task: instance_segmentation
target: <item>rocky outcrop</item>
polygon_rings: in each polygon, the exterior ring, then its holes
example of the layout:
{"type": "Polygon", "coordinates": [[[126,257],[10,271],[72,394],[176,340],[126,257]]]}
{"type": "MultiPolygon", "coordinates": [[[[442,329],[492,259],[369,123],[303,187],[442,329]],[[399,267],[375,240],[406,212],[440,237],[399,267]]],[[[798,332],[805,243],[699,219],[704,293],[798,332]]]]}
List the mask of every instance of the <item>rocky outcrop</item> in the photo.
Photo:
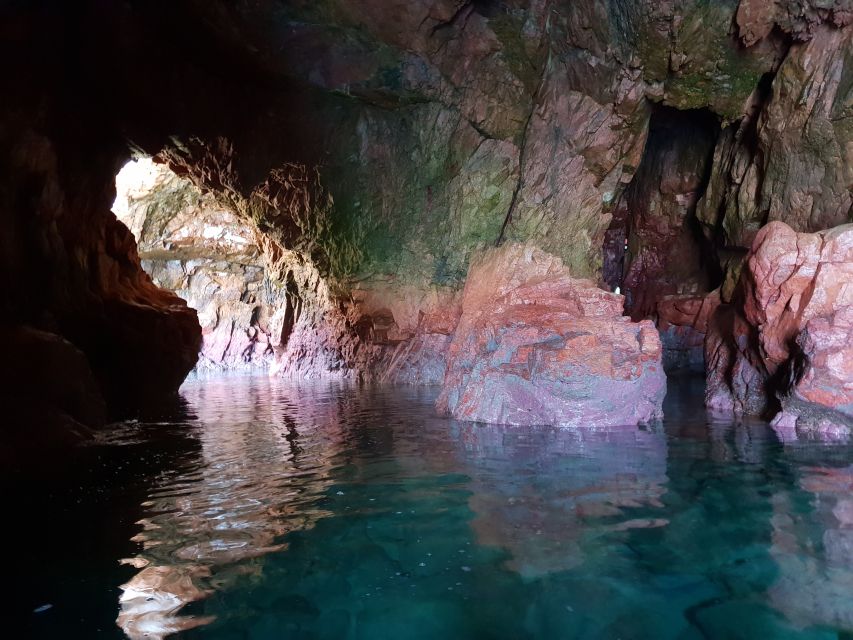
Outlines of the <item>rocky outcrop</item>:
{"type": "Polygon", "coordinates": [[[659,418],[666,383],[661,363],[661,343],[651,321],[633,323],[622,314],[623,298],[600,289],[589,281],[574,279],[559,259],[530,246],[516,244],[492,250],[472,264],[462,299],[462,313],[448,354],[448,369],[438,402],[439,410],[459,419],[513,425],[554,424],[573,426],[595,426],[645,423],[659,418]]]}
{"type": "Polygon", "coordinates": [[[771,222],[759,231],[745,264],[742,276],[743,300],[741,310],[727,309],[731,324],[716,334],[729,336],[728,348],[720,347],[727,355],[712,362],[712,377],[727,366],[741,373],[727,377],[727,385],[735,408],[753,411],[759,408],[756,398],[779,396],[784,412],[775,420],[780,427],[808,429],[810,425],[827,431],[832,423],[848,426],[853,411],[853,288],[853,224],[813,234],[796,232],[783,222],[771,222]]]}
{"type": "MultiPolygon", "coordinates": [[[[396,279],[395,286],[461,288],[472,253],[497,242],[528,241],[562,258],[576,275],[598,279],[601,267],[601,246],[612,215],[641,165],[654,102],[682,110],[701,110],[710,122],[741,119],[762,76],[776,67],[785,50],[774,33],[744,47],[732,30],[737,8],[730,3],[683,2],[677,6],[650,2],[488,3],[417,0],[381,10],[370,0],[354,2],[293,3],[272,18],[264,3],[228,11],[215,2],[195,8],[217,44],[253,61],[267,73],[303,87],[297,99],[268,101],[256,122],[229,132],[225,141],[181,139],[166,150],[200,184],[249,202],[246,211],[284,247],[311,259],[334,288],[350,289],[349,281],[396,279]],[[285,194],[275,173],[294,160],[318,168],[332,202],[315,216],[299,215],[280,200],[258,197],[257,186],[267,181],[266,193],[285,194]],[[273,146],[267,133],[281,130],[301,144],[273,146]],[[316,134],[307,143],[291,123],[316,134]]],[[[662,263],[694,268],[693,241],[680,242],[686,215],[701,193],[709,150],[689,147],[705,133],[686,131],[673,150],[657,144],[671,167],[662,192],[671,201],[672,227],[637,249],[637,289],[652,289],[666,279],[666,293],[705,293],[713,284],[676,282],[682,271],[654,273],[655,251],[675,237],[673,258],[662,263]],[[677,175],[680,160],[690,165],[677,175]]],[[[656,162],[649,161],[641,193],[657,192],[656,162]]],[[[647,218],[657,215],[656,202],[649,202],[647,218]]],[[[662,225],[652,219],[645,228],[658,231],[662,225]]],[[[653,301],[641,308],[652,313],[653,301]]]]}
{"type": "MultiPolygon", "coordinates": [[[[756,407],[779,366],[764,361],[737,291],[743,259],[766,220],[785,220],[797,231],[813,232],[849,221],[851,207],[849,74],[852,50],[849,0],[742,2],[622,0],[459,2],[450,0],[285,2],[97,3],[85,0],[74,7],[34,1],[3,10],[0,53],[16,65],[0,82],[12,100],[0,111],[0,164],[7,182],[0,190],[0,313],[10,323],[61,335],[84,354],[109,406],[139,405],[144,395],[172,393],[196,358],[201,339],[194,311],[143,275],[130,235],[108,212],[114,174],[134,150],[157,157],[202,192],[213,208],[236,217],[217,226],[244,225],[258,233],[249,246],[229,247],[225,234],[211,239],[217,253],[192,256],[175,234],[196,224],[189,218],[151,233],[171,245],[142,247],[156,280],[181,293],[199,308],[206,333],[202,362],[219,366],[269,361],[282,375],[419,382],[442,380],[452,331],[445,326],[465,284],[472,256],[491,246],[523,241],[560,258],[573,275],[622,287],[634,319],[654,317],[665,295],[701,297],[719,286],[723,304],[709,321],[709,351],[718,399],[737,377],[751,390],[742,407],[756,407]]],[[[672,347],[696,365],[700,321],[680,319],[663,327],[672,347]]],[[[807,335],[830,339],[815,323],[807,335]]]]}

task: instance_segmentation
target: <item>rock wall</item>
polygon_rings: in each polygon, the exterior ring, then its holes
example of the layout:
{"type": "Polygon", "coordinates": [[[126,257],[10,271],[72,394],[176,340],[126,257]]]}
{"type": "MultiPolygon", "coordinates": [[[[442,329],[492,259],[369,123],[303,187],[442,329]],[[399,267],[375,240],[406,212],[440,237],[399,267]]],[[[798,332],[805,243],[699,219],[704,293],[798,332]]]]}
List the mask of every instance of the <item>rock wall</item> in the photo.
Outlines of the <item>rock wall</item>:
{"type": "Polygon", "coordinates": [[[706,349],[712,380],[728,381],[735,369],[755,392],[740,405],[752,411],[766,404],[767,363],[733,356],[757,331],[746,314],[740,269],[757,233],[770,220],[784,221],[797,232],[816,232],[851,220],[850,128],[851,2],[788,1],[516,0],[465,2],[454,0],[346,0],[234,3],[220,1],[84,3],[60,7],[45,0],[3,9],[2,52],[15,68],[1,80],[6,94],[17,98],[2,107],[2,237],[3,318],[63,337],[84,354],[110,405],[137,404],[142,392],[171,393],[193,363],[201,340],[194,313],[175,297],[156,288],[142,272],[129,234],[111,217],[112,178],[133,149],[155,156],[257,235],[254,241],[274,295],[268,316],[245,314],[257,285],[254,257],[228,261],[229,282],[206,283],[188,258],[162,272],[162,282],[198,294],[207,336],[205,362],[271,361],[283,375],[438,382],[472,257],[497,244],[528,243],[560,259],[574,277],[623,287],[632,316],[689,328],[669,334],[670,352],[684,352],[693,364],[703,320],[667,320],[666,295],[701,298],[719,286],[720,310],[709,319],[706,349]],[[237,324],[214,321],[213,290],[229,295],[237,324]]]}
{"type": "MultiPolygon", "coordinates": [[[[100,93],[92,88],[87,69],[71,63],[81,58],[56,55],[70,43],[62,17],[48,13],[24,12],[4,7],[0,55],[13,63],[0,80],[3,95],[13,96],[0,107],[0,168],[5,176],[0,191],[0,332],[5,354],[0,396],[13,417],[7,424],[9,437],[18,432],[37,442],[39,432],[66,424],[66,433],[80,433],[79,424],[100,427],[108,416],[136,408],[153,398],[173,394],[195,362],[201,335],[195,313],[176,296],[155,287],[141,269],[132,236],[110,211],[116,172],[128,148],[108,123],[100,93]]],[[[67,441],[53,433],[53,442],[67,441]]]]}
{"type": "MultiPolygon", "coordinates": [[[[602,243],[613,212],[641,163],[654,102],[680,109],[706,109],[724,120],[741,119],[762,76],[775,69],[784,54],[783,38],[771,36],[745,48],[732,31],[737,7],[734,3],[683,2],[678,7],[649,2],[502,2],[487,4],[427,0],[378,6],[368,0],[357,2],[293,3],[276,17],[274,30],[265,4],[229,11],[205,10],[205,16],[222,38],[251,40],[268,72],[299,80],[312,88],[313,117],[301,113],[318,133],[316,156],[322,158],[322,180],[335,201],[322,231],[302,228],[298,244],[310,237],[314,255],[337,277],[396,276],[421,287],[437,284],[460,288],[472,252],[501,241],[530,241],[561,258],[577,276],[599,277],[602,243]]],[[[215,181],[247,192],[252,187],[239,175],[215,181]]],[[[276,116],[266,116],[258,125],[268,130],[276,116]]],[[[246,151],[233,139],[237,156],[246,151]]]]}
{"type": "MultiPolygon", "coordinates": [[[[434,313],[429,301],[452,299],[462,289],[471,256],[492,244],[527,241],[561,258],[574,274],[622,287],[633,318],[659,318],[658,305],[666,295],[702,297],[720,285],[722,300],[731,301],[743,258],[757,229],[770,217],[821,227],[848,214],[843,201],[851,183],[833,156],[850,138],[843,125],[844,60],[831,62],[831,48],[849,49],[845,5],[826,9],[749,3],[541,2],[458,3],[429,0],[379,7],[362,2],[293,3],[276,17],[271,30],[265,5],[224,11],[200,8],[220,45],[240,48],[268,73],[308,87],[296,114],[277,102],[256,125],[220,141],[187,141],[166,150],[171,162],[197,182],[227,194],[264,233],[315,266],[352,326],[369,324],[374,314],[416,336],[418,324],[397,317],[392,308],[434,313]],[[324,194],[314,211],[299,213],[267,194],[282,194],[282,148],[254,147],[248,168],[246,143],[281,125],[284,114],[318,134],[299,157],[317,166],[324,194]],[[813,83],[811,104],[826,107],[826,116],[807,105],[797,108],[794,83],[813,83]],[[804,200],[793,192],[812,193],[813,212],[772,204],[804,200]],[[360,309],[359,299],[386,301],[370,311],[360,309]],[[785,122],[798,121],[800,133],[780,133],[785,122]],[[798,153],[803,163],[783,168],[798,153]]],[[[691,328],[668,334],[668,365],[697,367],[702,332],[691,328]]],[[[333,359],[347,370],[363,360],[350,355],[333,359]]]]}
{"type": "Polygon", "coordinates": [[[713,403],[749,411],[776,410],[781,402],[782,413],[775,417],[779,429],[824,430],[848,429],[853,423],[853,333],[853,226],[847,225],[816,233],[798,233],[782,222],[771,222],[759,231],[744,266],[741,283],[743,298],[737,305],[718,311],[731,317],[733,325],[725,334],[736,336],[726,347],[720,347],[730,368],[719,367],[709,389],[715,396],[713,403]]]}

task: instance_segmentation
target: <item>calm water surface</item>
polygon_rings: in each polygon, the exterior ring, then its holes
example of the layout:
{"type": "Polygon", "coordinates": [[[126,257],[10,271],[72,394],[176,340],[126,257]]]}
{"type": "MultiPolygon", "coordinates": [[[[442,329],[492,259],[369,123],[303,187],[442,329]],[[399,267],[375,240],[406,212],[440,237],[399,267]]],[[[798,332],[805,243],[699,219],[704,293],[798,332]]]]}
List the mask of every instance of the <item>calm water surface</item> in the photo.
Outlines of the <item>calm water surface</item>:
{"type": "Polygon", "coordinates": [[[98,443],[37,464],[25,463],[3,472],[8,596],[4,596],[16,637],[73,638],[335,639],[496,638],[850,638],[853,630],[853,460],[848,445],[782,444],[764,423],[713,419],[701,407],[701,384],[681,383],[669,395],[664,426],[590,431],[472,425],[435,417],[432,390],[294,384],[262,377],[235,376],[188,381],[181,404],[140,420],[123,424],[98,443]]]}

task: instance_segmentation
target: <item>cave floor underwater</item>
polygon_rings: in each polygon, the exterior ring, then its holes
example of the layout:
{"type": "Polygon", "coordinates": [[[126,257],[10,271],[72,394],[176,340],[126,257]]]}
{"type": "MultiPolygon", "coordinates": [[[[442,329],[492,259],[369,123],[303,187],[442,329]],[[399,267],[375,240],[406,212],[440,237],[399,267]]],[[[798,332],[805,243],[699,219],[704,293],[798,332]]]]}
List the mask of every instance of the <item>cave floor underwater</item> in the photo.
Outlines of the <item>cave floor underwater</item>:
{"type": "Polygon", "coordinates": [[[765,422],[715,417],[702,408],[702,380],[671,382],[662,425],[591,430],[480,425],[435,417],[435,390],[409,387],[296,384],[265,375],[193,375],[182,387],[180,403],[119,426],[46,470],[4,469],[6,534],[13,538],[6,551],[14,582],[6,597],[16,637],[89,638],[684,638],[837,638],[853,631],[853,517],[851,449],[846,444],[782,443],[765,422]]]}

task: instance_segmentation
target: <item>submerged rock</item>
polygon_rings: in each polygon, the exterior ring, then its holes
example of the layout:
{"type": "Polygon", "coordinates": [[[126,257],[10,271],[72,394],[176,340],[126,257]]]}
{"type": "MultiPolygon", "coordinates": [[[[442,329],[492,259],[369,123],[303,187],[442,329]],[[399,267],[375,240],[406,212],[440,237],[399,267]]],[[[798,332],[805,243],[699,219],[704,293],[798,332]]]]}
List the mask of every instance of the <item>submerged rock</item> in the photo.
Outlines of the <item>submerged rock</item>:
{"type": "Polygon", "coordinates": [[[462,314],[449,350],[448,369],[438,404],[439,410],[459,419],[513,425],[551,424],[597,426],[644,423],[660,418],[665,386],[660,338],[651,320],[635,323],[623,315],[623,297],[597,288],[592,282],[573,278],[560,259],[530,246],[516,244],[488,251],[472,264],[463,295],[462,314]]]}

